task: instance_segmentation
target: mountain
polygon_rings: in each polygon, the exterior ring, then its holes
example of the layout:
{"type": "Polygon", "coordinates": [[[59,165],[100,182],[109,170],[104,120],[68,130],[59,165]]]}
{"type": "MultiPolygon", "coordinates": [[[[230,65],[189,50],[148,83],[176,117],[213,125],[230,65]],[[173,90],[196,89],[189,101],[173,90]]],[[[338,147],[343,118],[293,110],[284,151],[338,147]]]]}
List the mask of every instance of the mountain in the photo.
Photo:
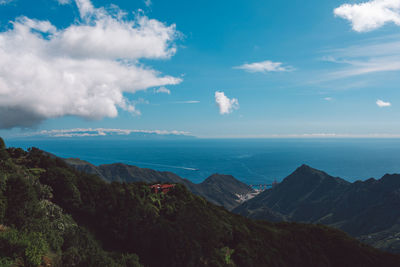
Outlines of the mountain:
{"type": "Polygon", "coordinates": [[[350,183],[340,178],[330,176],[324,172],[302,165],[275,187],[262,193],[234,209],[233,212],[252,218],[272,220],[268,213],[264,215],[264,210],[277,214],[279,218],[273,221],[289,221],[324,224],[338,228],[345,231],[351,235],[359,238],[367,243],[393,252],[400,253],[400,238],[397,234],[400,226],[400,175],[396,174],[392,175],[387,174],[378,180],[372,178],[365,181],[358,181],[350,183]]]}
{"type": "Polygon", "coordinates": [[[254,192],[252,188],[236,179],[230,175],[214,174],[209,177],[200,184],[195,184],[190,181],[170,172],[162,172],[144,168],[140,168],[135,166],[119,163],[96,166],[80,159],[65,159],[66,162],[78,170],[88,173],[97,175],[105,180],[110,182],[114,181],[123,182],[141,182],[154,183],[158,182],[167,183],[177,183],[185,185],[192,193],[203,197],[214,204],[222,206],[230,210],[239,205],[240,201],[239,195],[245,195],[254,192]]]}
{"type": "MultiPolygon", "coordinates": [[[[12,148],[6,149],[0,141],[0,266],[147,266],[151,267],[166,266],[244,266],[248,267],[269,266],[353,266],[381,266],[394,267],[400,265],[400,256],[381,251],[361,243],[339,230],[320,225],[293,223],[272,223],[264,221],[255,221],[232,213],[193,194],[182,185],[178,184],[167,193],[156,193],[151,190],[150,185],[142,182],[132,183],[106,182],[98,176],[77,171],[58,158],[53,158],[37,149],[31,149],[27,152],[12,148]]],[[[220,177],[213,177],[207,181],[214,185],[220,182],[220,177]]]]}
{"type": "Polygon", "coordinates": [[[97,128],[90,128],[86,129],[82,128],[73,129],[45,130],[24,135],[16,135],[9,138],[15,139],[36,140],[47,140],[51,139],[53,140],[57,139],[62,140],[126,140],[189,140],[196,139],[196,137],[187,132],[172,130],[174,131],[158,130],[143,130],[121,129],[97,128]]]}

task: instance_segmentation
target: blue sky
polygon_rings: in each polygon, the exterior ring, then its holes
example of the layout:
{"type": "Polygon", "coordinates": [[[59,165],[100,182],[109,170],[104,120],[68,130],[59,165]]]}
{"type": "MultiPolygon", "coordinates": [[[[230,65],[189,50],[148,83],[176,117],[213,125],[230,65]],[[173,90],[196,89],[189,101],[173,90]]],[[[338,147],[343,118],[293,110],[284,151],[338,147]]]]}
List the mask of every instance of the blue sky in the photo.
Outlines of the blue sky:
{"type": "Polygon", "coordinates": [[[0,136],[12,136],[51,129],[99,128],[183,131],[202,137],[351,136],[400,136],[399,113],[400,85],[400,0],[284,1],[191,1],[73,0],[0,1],[0,136]]]}

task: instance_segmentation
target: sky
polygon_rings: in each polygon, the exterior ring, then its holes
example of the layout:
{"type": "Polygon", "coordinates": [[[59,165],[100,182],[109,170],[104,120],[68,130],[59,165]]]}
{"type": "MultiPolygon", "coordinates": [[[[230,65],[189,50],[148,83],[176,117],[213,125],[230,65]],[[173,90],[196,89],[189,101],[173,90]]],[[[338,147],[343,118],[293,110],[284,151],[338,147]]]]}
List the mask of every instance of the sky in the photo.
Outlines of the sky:
{"type": "Polygon", "coordinates": [[[0,0],[0,136],[11,137],[41,132],[99,129],[154,131],[166,133],[183,133],[205,138],[248,137],[400,137],[399,117],[400,113],[400,0],[265,1],[251,0],[210,1],[154,0],[0,0]]]}

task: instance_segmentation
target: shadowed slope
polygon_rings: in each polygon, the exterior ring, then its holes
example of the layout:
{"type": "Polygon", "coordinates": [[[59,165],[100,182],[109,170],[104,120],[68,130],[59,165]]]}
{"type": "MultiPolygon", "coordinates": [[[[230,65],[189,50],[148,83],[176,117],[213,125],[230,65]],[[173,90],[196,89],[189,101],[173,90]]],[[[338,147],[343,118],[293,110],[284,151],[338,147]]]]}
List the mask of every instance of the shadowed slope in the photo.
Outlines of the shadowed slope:
{"type": "MultiPolygon", "coordinates": [[[[285,220],[314,223],[321,223],[339,228],[357,237],[362,235],[371,234],[387,230],[400,223],[400,175],[386,175],[379,180],[371,179],[349,183],[342,179],[333,177],[321,171],[302,165],[275,187],[264,192],[234,209],[233,212],[253,218],[270,220],[269,216],[262,214],[265,209],[282,215],[285,220]]],[[[393,251],[389,245],[388,250],[393,251]]]]}
{"type": "Polygon", "coordinates": [[[142,182],[153,183],[157,182],[172,183],[179,183],[184,185],[193,193],[204,197],[209,201],[217,205],[223,206],[229,210],[230,210],[239,205],[239,199],[238,194],[241,195],[253,192],[252,188],[229,175],[215,174],[209,177],[200,184],[195,184],[186,179],[182,178],[175,174],[170,172],[163,172],[145,168],[141,168],[134,166],[120,163],[100,165],[98,167],[85,161],[77,159],[66,159],[67,163],[77,169],[84,172],[98,175],[107,181],[130,182],[142,182]]]}

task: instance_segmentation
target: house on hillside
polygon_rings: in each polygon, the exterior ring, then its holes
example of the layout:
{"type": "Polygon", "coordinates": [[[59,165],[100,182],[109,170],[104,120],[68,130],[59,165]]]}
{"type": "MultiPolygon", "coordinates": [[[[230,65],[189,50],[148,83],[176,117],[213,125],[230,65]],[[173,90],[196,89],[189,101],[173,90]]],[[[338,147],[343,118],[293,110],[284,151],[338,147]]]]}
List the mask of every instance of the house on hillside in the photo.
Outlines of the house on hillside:
{"type": "Polygon", "coordinates": [[[150,187],[154,193],[164,193],[164,194],[169,192],[171,189],[175,187],[175,184],[157,184],[150,186],[150,187]]]}

